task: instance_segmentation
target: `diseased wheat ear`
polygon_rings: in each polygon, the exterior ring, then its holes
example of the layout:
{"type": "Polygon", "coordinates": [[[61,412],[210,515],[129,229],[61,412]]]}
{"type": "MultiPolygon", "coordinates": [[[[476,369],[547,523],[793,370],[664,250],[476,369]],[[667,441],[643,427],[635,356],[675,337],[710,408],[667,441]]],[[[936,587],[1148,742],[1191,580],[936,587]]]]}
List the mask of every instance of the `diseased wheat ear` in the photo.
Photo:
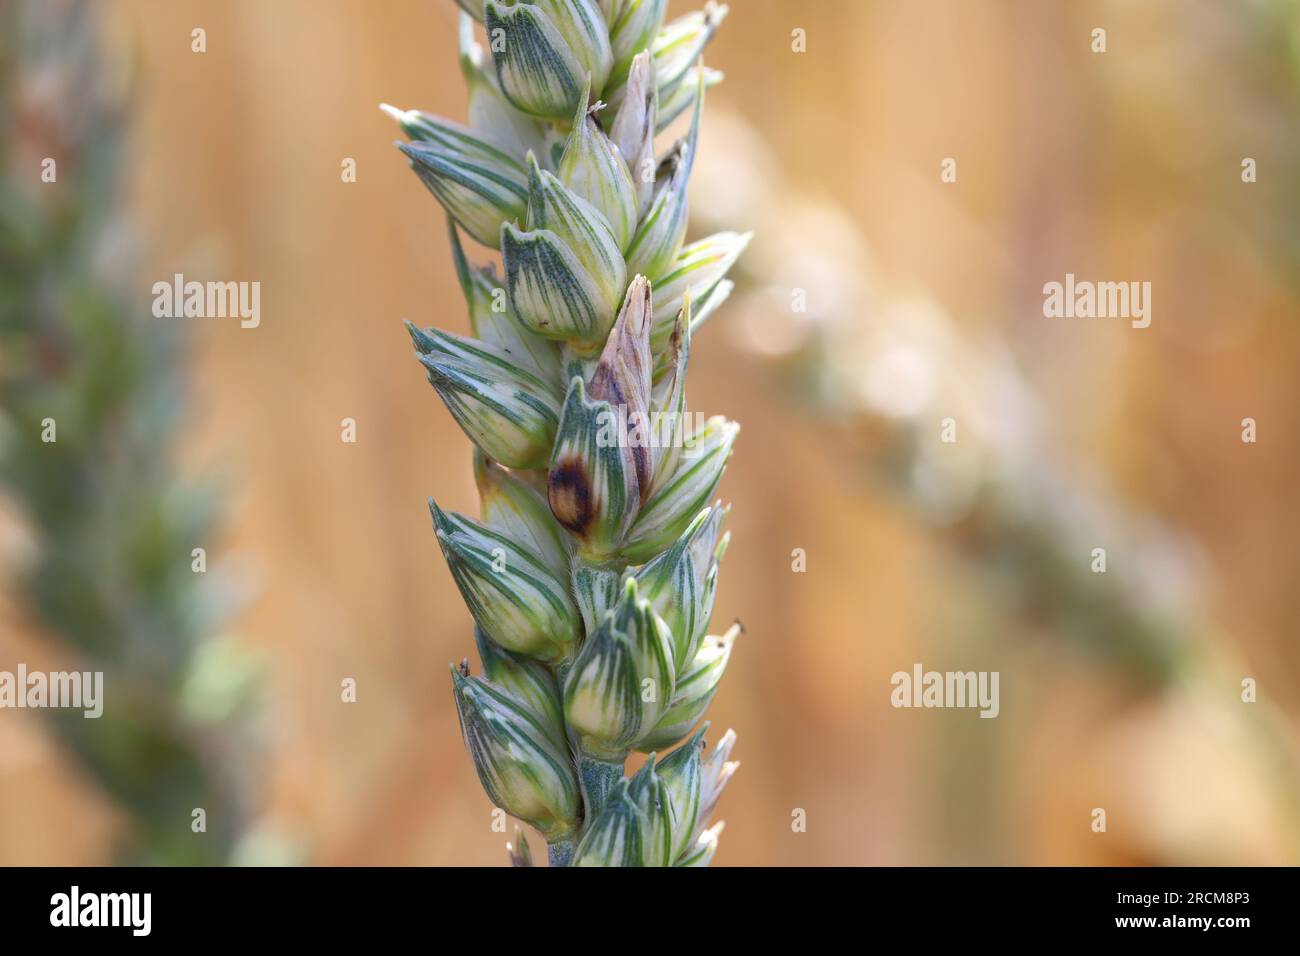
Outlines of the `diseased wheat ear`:
{"type": "MultiPolygon", "coordinates": [[[[542,831],[551,865],[709,865],[722,824],[705,829],[721,790],[734,771],[730,730],[706,757],[702,718],[724,672],[738,626],[721,637],[705,636],[728,535],[720,533],[726,510],[712,501],[739,428],[720,416],[688,425],[685,382],[692,335],[731,290],[724,277],[750,237],[726,231],[686,245],[688,182],[699,144],[704,90],[722,78],[699,59],[728,9],[718,3],[664,24],[666,0],[461,0],[461,67],[469,90],[468,125],[385,105],[410,140],[396,144],[447,213],[455,268],[468,303],[472,337],[407,325],[430,382],[473,444],[482,520],[430,507],[438,543],[475,622],[481,673],[472,675],[467,661],[450,669],[461,730],[483,786],[496,806],[542,831]],[[502,270],[470,265],[460,234],[501,252],[502,270]],[[657,152],[655,138],[674,117],[690,111],[688,135],[657,152]],[[651,753],[642,770],[625,780],[623,766],[633,749],[651,753]]],[[[533,865],[525,838],[518,832],[508,852],[513,865],[533,865]]]]}

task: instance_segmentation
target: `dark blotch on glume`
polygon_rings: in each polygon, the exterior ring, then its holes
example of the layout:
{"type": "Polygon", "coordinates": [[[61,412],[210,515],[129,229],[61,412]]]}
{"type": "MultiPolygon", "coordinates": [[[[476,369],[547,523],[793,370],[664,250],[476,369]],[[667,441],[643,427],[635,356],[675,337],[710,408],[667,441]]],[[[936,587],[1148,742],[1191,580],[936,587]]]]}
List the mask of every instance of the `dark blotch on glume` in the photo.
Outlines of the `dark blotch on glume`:
{"type": "Polygon", "coordinates": [[[548,474],[548,498],[553,515],[562,526],[579,535],[584,534],[593,519],[590,487],[586,472],[579,459],[569,458],[556,462],[548,474]]]}

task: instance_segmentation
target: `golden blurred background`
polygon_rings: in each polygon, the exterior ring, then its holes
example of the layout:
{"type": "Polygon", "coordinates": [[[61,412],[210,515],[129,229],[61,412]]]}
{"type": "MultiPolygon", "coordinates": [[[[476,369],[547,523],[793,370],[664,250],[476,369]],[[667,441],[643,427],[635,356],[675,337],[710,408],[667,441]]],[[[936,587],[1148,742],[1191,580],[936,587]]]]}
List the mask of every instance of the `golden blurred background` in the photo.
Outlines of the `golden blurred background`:
{"type": "MultiPolygon", "coordinates": [[[[709,719],[737,731],[740,769],[721,801],[720,865],[1300,863],[1298,560],[1300,309],[1296,20],[1292,2],[1049,3],[948,0],[737,0],[705,60],[727,76],[708,96],[693,211],[696,226],[756,229],[737,293],[693,343],[691,407],[743,423],[722,493],[734,505],[713,631],[739,617],[746,624],[709,719]],[[1001,716],[891,708],[890,675],[920,662],[939,670],[1000,670],[1001,716]],[[1042,285],[1065,276],[1152,283],[1152,324],[1043,318],[1042,285]],[[949,413],[959,422],[955,460],[932,440],[949,413]],[[1087,580],[1092,547],[1108,547],[1106,586],[1087,580]],[[1257,419],[1258,443],[1240,441],[1242,418],[1257,419]],[[1258,183],[1241,182],[1242,158],[1257,159],[1258,183]],[[1245,677],[1258,681],[1258,703],[1240,701],[1245,677]],[[940,181],[943,158],[957,159],[957,182],[940,181]],[[1091,52],[1093,28],[1106,29],[1107,52],[1091,52]],[[1106,808],[1107,832],[1092,831],[1092,809],[1106,808]],[[792,550],[805,549],[807,572],[792,572],[792,550]],[[793,289],[806,292],[807,312],[791,311],[793,289]]],[[[246,769],[262,792],[259,816],[315,864],[504,864],[504,843],[460,741],[445,665],[471,652],[471,622],[436,547],[424,499],[475,514],[469,446],[414,363],[401,319],[468,331],[440,210],[391,145],[397,134],[380,101],[463,119],[454,3],[409,0],[114,0],[99,5],[107,41],[135,63],[124,204],[143,248],[134,287],[145,310],[151,284],[174,274],[262,282],[261,327],[191,319],[186,465],[228,476],[224,526],[211,558],[253,588],[230,630],[266,661],[258,752],[246,769]],[[341,703],[340,681],[356,678],[358,702],[341,703]],[[356,419],[357,442],[340,441],[341,419],[356,419]],[[190,52],[193,28],[206,30],[207,53],[190,52]],[[340,162],[356,159],[357,182],[341,182],[340,162]]],[[[104,863],[124,822],[30,713],[0,713],[0,863],[104,863]]],[[[0,665],[58,659],[49,637],[14,613],[0,643],[0,665]]]]}

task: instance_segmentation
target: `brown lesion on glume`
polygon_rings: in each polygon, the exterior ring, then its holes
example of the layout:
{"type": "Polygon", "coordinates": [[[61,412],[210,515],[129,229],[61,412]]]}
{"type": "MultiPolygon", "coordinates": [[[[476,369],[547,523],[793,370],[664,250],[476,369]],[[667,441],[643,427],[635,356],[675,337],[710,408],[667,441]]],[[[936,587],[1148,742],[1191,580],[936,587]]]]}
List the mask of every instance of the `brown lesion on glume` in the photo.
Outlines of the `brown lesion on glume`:
{"type": "Polygon", "coordinates": [[[633,464],[638,483],[638,495],[642,505],[648,497],[652,479],[652,461],[649,446],[643,442],[638,442],[632,445],[633,464]]]}
{"type": "Polygon", "coordinates": [[[587,387],[587,397],[592,400],[604,400],[614,407],[627,404],[627,399],[613,370],[612,364],[602,360],[597,366],[587,387]]]}
{"type": "Polygon", "coordinates": [[[561,525],[578,535],[584,535],[593,520],[591,490],[585,468],[576,456],[558,460],[550,471],[548,477],[548,498],[553,515],[561,525]]]}

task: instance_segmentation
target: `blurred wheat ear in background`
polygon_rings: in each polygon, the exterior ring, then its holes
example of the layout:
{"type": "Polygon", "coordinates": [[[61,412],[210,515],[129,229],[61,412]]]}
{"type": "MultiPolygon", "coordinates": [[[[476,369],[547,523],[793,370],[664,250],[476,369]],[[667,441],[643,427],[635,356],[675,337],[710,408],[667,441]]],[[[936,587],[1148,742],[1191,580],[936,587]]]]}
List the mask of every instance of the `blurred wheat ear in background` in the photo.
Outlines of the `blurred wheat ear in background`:
{"type": "MultiPolygon", "coordinates": [[[[216,539],[217,490],[183,475],[173,462],[174,442],[185,411],[181,327],[151,317],[143,282],[135,282],[129,227],[116,207],[123,129],[129,110],[122,64],[101,47],[98,16],[87,2],[6,3],[0,11],[0,474],[6,547],[0,555],[6,631],[36,632],[68,670],[103,673],[103,716],[88,720],[80,710],[46,710],[52,731],[123,817],[116,857],[120,863],[219,864],[231,861],[251,814],[246,722],[256,681],[256,666],[233,642],[218,635],[233,598],[218,572],[195,573],[216,539]]],[[[0,647],[0,665],[12,672],[16,664],[7,640],[0,647]]],[[[274,859],[251,847],[249,860],[274,859]]]]}

